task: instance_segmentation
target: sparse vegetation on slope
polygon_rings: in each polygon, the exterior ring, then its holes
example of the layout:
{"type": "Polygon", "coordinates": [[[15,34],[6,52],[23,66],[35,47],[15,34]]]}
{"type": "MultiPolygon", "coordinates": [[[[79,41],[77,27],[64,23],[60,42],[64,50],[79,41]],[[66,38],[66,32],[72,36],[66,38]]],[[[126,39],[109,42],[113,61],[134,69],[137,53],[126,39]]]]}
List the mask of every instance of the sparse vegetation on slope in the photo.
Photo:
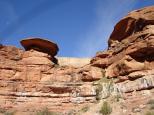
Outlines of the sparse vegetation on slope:
{"type": "Polygon", "coordinates": [[[97,83],[96,90],[95,89],[96,93],[96,100],[101,100],[102,98],[106,98],[110,96],[111,93],[113,88],[113,84],[112,80],[108,79],[105,77],[101,78],[97,83]]]}
{"type": "Polygon", "coordinates": [[[154,112],[153,111],[149,111],[144,115],[154,115],[154,112]]]}
{"type": "Polygon", "coordinates": [[[104,101],[106,102],[103,102],[103,106],[102,104],[101,108],[99,112],[103,115],[110,115],[112,111],[112,109],[110,105],[109,106],[108,102],[104,101]]]}
{"type": "Polygon", "coordinates": [[[36,113],[36,115],[59,115],[56,113],[48,110],[48,108],[45,108],[41,110],[36,113]]]}

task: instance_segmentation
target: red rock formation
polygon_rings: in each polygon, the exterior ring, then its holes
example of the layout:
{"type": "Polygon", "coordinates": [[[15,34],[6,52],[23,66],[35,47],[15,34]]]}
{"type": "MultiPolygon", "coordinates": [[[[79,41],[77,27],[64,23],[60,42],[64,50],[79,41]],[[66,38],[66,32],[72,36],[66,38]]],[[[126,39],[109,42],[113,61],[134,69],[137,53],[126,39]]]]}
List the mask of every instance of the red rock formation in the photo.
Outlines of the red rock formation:
{"type": "Polygon", "coordinates": [[[37,51],[43,52],[48,54],[51,56],[48,56],[50,60],[53,60],[51,61],[57,64],[58,62],[56,58],[54,57],[57,53],[59,50],[58,46],[57,44],[47,40],[40,38],[27,38],[29,39],[24,39],[20,41],[21,45],[25,48],[26,51],[28,51],[32,49],[36,50],[37,51]]]}
{"type": "Polygon", "coordinates": [[[50,59],[50,55],[33,49],[26,51],[24,51],[15,47],[9,46],[3,46],[0,50],[0,99],[1,97],[0,104],[1,104],[0,108],[5,109],[18,111],[21,115],[25,111],[27,115],[26,109],[29,109],[30,113],[43,108],[48,107],[49,110],[59,112],[68,112],[73,109],[76,109],[76,107],[81,108],[87,104],[93,103],[96,101],[95,96],[95,88],[92,81],[98,80],[102,75],[102,73],[99,68],[95,67],[86,66],[82,68],[78,68],[71,66],[60,66],[54,63],[50,59]]]}
{"type": "MultiPolygon", "coordinates": [[[[71,65],[66,64],[65,66],[61,66],[53,63],[54,57],[58,50],[58,46],[48,41],[43,41],[39,39],[33,39],[22,41],[23,46],[25,47],[26,51],[17,48],[12,46],[0,46],[0,108],[4,109],[15,110],[20,113],[19,115],[24,113],[27,114],[33,113],[41,108],[45,107],[49,108],[49,110],[63,113],[65,114],[72,110],[79,110],[86,105],[90,105],[96,103],[97,93],[97,87],[101,81],[101,77],[106,77],[110,80],[108,84],[104,80],[102,85],[101,83],[102,88],[98,90],[102,93],[102,98],[107,98],[109,95],[109,93],[113,95],[118,92],[123,96],[123,102],[128,108],[127,113],[122,113],[119,108],[117,115],[131,113],[130,108],[144,104],[149,99],[153,96],[154,91],[154,14],[154,6],[149,7],[134,11],[130,13],[119,22],[115,27],[109,39],[109,45],[108,50],[99,52],[96,55],[91,61],[91,63],[84,66],[78,68],[71,65]],[[112,88],[112,92],[111,92],[109,88],[112,88]]],[[[116,115],[116,108],[114,114],[116,115]]]]}
{"type": "Polygon", "coordinates": [[[122,86],[126,85],[124,93],[125,92],[134,91],[138,90],[147,89],[153,87],[154,87],[154,78],[153,74],[154,66],[154,6],[150,6],[152,7],[148,7],[134,11],[131,12],[119,22],[116,25],[109,39],[109,46],[107,51],[97,53],[96,57],[94,57],[91,61],[91,65],[105,69],[105,75],[109,78],[114,78],[114,81],[119,85],[123,84],[122,86]],[[146,79],[147,82],[143,85],[142,80],[146,79]]]}
{"type": "Polygon", "coordinates": [[[23,47],[24,47],[26,51],[32,49],[33,49],[46,53],[50,54],[51,56],[55,56],[57,53],[59,49],[57,45],[57,44],[54,43],[50,41],[44,39],[38,38],[29,38],[27,39],[21,40],[21,42],[20,42],[23,47]]]}
{"type": "MultiPolygon", "coordinates": [[[[134,107],[141,108],[139,107],[143,105],[146,106],[148,100],[153,99],[154,91],[153,93],[154,87],[154,6],[150,6],[152,7],[148,7],[134,11],[130,12],[129,14],[116,24],[114,29],[109,39],[108,44],[108,50],[99,52],[96,55],[91,61],[91,65],[97,67],[99,67],[105,70],[105,76],[110,79],[114,81],[113,87],[114,91],[113,90],[112,95],[114,95],[114,93],[121,93],[117,95],[121,95],[123,99],[124,99],[122,103],[126,106],[127,110],[125,112],[119,108],[115,107],[114,114],[112,115],[119,115],[128,114],[137,115],[144,114],[143,108],[139,110],[143,111],[141,112],[134,113],[132,112],[134,107]]],[[[103,94],[104,98],[106,96],[104,91],[103,94]]],[[[118,104],[115,106],[119,106],[118,104]]]]}
{"type": "Polygon", "coordinates": [[[153,14],[154,10],[153,6],[149,7],[148,7],[134,11],[130,12],[129,14],[116,24],[116,25],[113,32],[112,33],[109,39],[108,44],[109,42],[109,47],[114,46],[114,45],[116,42],[120,42],[125,39],[129,36],[130,36],[137,32],[142,31],[145,26],[149,25],[153,25],[154,23],[154,16],[153,14]]]}

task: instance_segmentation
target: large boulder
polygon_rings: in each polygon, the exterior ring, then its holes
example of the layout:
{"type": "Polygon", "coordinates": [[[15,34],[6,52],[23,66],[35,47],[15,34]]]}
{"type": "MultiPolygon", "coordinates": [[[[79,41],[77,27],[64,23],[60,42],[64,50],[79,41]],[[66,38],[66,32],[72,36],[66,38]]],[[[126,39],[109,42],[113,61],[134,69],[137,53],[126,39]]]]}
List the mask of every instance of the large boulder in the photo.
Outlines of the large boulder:
{"type": "Polygon", "coordinates": [[[51,56],[55,56],[57,53],[59,49],[57,45],[57,44],[54,43],[50,41],[40,38],[30,38],[26,39],[21,40],[21,42],[20,42],[23,47],[24,47],[26,51],[32,49],[33,49],[46,53],[50,54],[51,56]]]}

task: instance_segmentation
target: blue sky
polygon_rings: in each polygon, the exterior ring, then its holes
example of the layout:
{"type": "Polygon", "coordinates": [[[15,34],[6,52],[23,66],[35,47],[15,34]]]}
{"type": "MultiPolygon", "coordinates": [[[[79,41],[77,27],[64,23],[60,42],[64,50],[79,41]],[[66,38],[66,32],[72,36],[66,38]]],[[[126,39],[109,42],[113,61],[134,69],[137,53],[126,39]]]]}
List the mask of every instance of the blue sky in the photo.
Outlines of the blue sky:
{"type": "Polygon", "coordinates": [[[60,50],[57,56],[82,57],[93,57],[97,51],[103,50],[107,48],[107,41],[112,31],[114,26],[123,16],[127,15],[129,11],[147,6],[154,5],[154,0],[0,0],[0,28],[1,26],[0,33],[0,43],[7,45],[14,45],[20,48],[22,48],[19,42],[22,39],[29,37],[39,37],[46,38],[55,42],[58,44],[60,50]]]}

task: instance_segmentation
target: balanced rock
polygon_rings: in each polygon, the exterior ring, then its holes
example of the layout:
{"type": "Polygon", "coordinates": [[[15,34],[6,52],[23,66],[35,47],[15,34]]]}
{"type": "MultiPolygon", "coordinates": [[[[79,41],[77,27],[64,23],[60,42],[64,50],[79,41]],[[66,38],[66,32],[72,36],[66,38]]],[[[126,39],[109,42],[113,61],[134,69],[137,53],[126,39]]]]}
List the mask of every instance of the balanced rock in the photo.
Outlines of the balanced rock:
{"type": "Polygon", "coordinates": [[[23,47],[24,47],[26,51],[32,49],[34,49],[41,52],[47,53],[54,57],[57,53],[59,49],[57,45],[57,44],[54,43],[50,41],[44,39],[38,38],[30,38],[26,39],[20,41],[22,42],[20,42],[23,47]]]}

